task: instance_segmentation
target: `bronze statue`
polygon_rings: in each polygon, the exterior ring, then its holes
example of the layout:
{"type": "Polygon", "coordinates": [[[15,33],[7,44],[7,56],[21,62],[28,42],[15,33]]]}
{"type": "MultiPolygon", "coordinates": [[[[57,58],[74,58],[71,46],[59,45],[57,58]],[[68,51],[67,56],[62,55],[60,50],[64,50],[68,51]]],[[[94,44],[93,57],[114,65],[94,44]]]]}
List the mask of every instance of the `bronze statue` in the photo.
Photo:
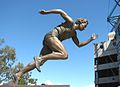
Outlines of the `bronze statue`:
{"type": "Polygon", "coordinates": [[[79,47],[85,46],[86,45],[92,41],[96,39],[97,35],[95,34],[94,34],[87,40],[83,42],[79,42],[79,39],[78,41],[76,30],[78,30],[83,31],[86,27],[88,25],[88,21],[86,19],[80,18],[77,19],[75,23],[73,20],[67,13],[60,9],[53,9],[51,10],[41,10],[39,13],[43,15],[50,14],[60,14],[61,16],[65,21],[65,22],[59,25],[54,29],[46,34],[43,41],[43,47],[40,53],[39,57],[35,57],[33,62],[29,64],[18,72],[17,74],[16,72],[16,76],[19,80],[21,76],[25,73],[36,68],[39,72],[40,70],[40,66],[41,66],[48,60],[60,60],[58,59],[64,60],[68,58],[68,54],[65,48],[61,42],[64,40],[71,38],[72,38],[73,42],[79,47]]]}

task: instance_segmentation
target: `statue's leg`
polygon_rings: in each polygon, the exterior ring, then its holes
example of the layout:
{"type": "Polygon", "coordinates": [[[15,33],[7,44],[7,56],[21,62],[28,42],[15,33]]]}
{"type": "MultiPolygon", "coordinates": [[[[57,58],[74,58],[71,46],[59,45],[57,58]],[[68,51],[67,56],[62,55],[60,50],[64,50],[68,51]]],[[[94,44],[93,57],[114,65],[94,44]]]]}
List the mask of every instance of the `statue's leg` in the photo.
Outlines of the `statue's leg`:
{"type": "MultiPolygon", "coordinates": [[[[54,37],[47,39],[45,42],[46,47],[42,49],[40,56],[41,55],[40,57],[40,61],[39,61],[41,65],[46,61],[49,60],[54,60],[63,59],[67,59],[68,57],[67,51],[66,50],[62,44],[58,39],[59,38],[54,37]]],[[[17,78],[20,79],[20,78],[23,74],[32,70],[37,67],[36,66],[36,65],[34,61],[33,62],[28,64],[27,66],[22,69],[17,73],[16,74],[17,78]]]]}
{"type": "Polygon", "coordinates": [[[45,60],[42,61],[41,57],[45,55],[50,54],[52,52],[49,48],[49,47],[44,44],[44,45],[40,53],[39,57],[35,57],[34,59],[36,67],[36,69],[40,72],[41,72],[40,67],[41,66],[47,61],[45,60]]]}
{"type": "Polygon", "coordinates": [[[23,74],[28,72],[32,70],[36,67],[35,64],[34,60],[33,62],[28,64],[27,66],[23,68],[17,73],[16,74],[17,79],[19,80],[23,74]]]}
{"type": "MultiPolygon", "coordinates": [[[[32,70],[35,68],[36,68],[35,62],[33,60],[33,62],[28,64],[27,66],[22,69],[17,73],[16,72],[17,79],[21,79],[20,78],[23,74],[32,70]]],[[[47,46],[43,46],[42,50],[41,51],[39,56],[43,56],[52,52],[47,46]]],[[[47,60],[45,60],[40,64],[43,65],[43,63],[47,60]]]]}
{"type": "MultiPolygon", "coordinates": [[[[48,54],[52,53],[52,51],[49,47],[44,44],[44,45],[40,53],[39,57],[41,57],[48,54]]],[[[48,60],[45,60],[41,62],[41,66],[42,65],[48,60]]]]}
{"type": "Polygon", "coordinates": [[[66,50],[60,41],[60,39],[59,41],[57,37],[50,37],[52,38],[49,38],[45,41],[45,45],[49,47],[48,48],[53,52],[48,54],[47,54],[43,56],[41,56],[40,63],[43,63],[47,60],[54,60],[63,59],[61,60],[69,58],[68,57],[67,51],[66,50]]]}

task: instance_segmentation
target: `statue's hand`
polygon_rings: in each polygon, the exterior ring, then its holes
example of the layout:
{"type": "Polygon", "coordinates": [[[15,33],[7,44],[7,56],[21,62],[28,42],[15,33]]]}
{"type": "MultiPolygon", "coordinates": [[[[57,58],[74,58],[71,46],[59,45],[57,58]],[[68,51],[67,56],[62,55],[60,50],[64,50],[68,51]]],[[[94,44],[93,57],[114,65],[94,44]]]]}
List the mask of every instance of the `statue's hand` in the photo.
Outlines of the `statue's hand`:
{"type": "Polygon", "coordinates": [[[93,33],[91,38],[93,39],[91,40],[95,40],[98,36],[98,35],[94,33],[94,35],[93,33]]]}
{"type": "Polygon", "coordinates": [[[39,11],[40,14],[44,14],[48,13],[44,10],[39,11]]]}

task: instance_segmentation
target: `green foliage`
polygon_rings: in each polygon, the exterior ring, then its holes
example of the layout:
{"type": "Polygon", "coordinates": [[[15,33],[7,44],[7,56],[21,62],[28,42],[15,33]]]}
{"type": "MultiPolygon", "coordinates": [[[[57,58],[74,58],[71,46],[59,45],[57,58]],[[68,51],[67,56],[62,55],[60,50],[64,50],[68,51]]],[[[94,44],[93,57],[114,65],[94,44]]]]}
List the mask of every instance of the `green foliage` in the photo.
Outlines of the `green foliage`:
{"type": "MultiPolygon", "coordinates": [[[[22,63],[19,63],[15,65],[16,53],[15,49],[9,46],[3,46],[2,48],[2,46],[4,43],[4,39],[0,39],[0,47],[1,45],[0,50],[0,83],[5,81],[6,82],[10,81],[11,80],[15,80],[13,78],[13,74],[15,74],[15,73],[20,71],[24,66],[22,63]]],[[[36,84],[37,80],[38,79],[31,78],[31,74],[33,73],[28,73],[24,74],[18,83],[21,85],[27,84],[26,85],[29,83],[36,84]]]]}
{"type": "MultiPolygon", "coordinates": [[[[0,48],[0,82],[4,81],[8,81],[11,77],[11,75],[9,73],[9,68],[10,70],[15,61],[16,56],[15,51],[15,49],[11,47],[7,46],[6,46],[2,48],[0,48]]],[[[1,46],[4,42],[4,39],[0,39],[0,44],[1,46]]]]}

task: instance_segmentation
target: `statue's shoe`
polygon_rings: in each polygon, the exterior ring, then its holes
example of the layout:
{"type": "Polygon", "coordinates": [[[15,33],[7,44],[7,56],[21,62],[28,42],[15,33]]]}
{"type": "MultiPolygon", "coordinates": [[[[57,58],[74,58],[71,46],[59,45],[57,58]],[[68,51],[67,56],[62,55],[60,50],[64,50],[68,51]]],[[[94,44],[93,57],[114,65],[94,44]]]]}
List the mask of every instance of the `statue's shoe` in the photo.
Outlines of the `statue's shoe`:
{"type": "Polygon", "coordinates": [[[36,65],[36,69],[40,72],[41,72],[40,67],[40,63],[38,58],[36,57],[34,57],[35,65],[36,65]]]}

